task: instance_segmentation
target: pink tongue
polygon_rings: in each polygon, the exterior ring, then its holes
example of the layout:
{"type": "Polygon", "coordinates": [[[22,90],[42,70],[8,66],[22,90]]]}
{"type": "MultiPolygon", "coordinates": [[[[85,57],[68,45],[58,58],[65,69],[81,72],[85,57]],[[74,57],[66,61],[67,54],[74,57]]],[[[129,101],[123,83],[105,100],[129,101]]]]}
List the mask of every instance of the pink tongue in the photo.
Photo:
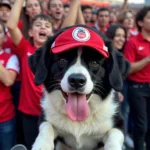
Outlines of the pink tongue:
{"type": "Polygon", "coordinates": [[[82,94],[84,95],[78,94],[69,94],[68,97],[68,101],[66,105],[66,110],[67,114],[71,120],[76,121],[81,121],[85,119],[88,114],[88,106],[86,98],[86,95],[82,94]]]}

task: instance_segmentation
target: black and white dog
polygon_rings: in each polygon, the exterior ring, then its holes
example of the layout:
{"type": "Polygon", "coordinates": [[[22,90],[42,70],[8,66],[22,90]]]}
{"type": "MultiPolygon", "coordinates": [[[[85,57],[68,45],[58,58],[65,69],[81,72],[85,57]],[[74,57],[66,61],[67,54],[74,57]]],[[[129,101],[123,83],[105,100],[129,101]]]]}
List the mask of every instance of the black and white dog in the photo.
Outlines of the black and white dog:
{"type": "Polygon", "coordinates": [[[114,90],[119,91],[122,87],[122,76],[127,75],[129,68],[129,64],[123,57],[123,56],[114,49],[110,41],[108,41],[94,29],[83,25],[77,25],[63,29],[54,37],[49,39],[44,46],[38,49],[35,54],[29,58],[29,62],[31,69],[35,75],[35,81],[36,85],[44,83],[45,89],[46,90],[45,97],[41,104],[44,112],[44,119],[39,128],[39,134],[33,146],[32,150],[54,150],[54,146],[56,150],[100,150],[101,148],[105,150],[121,150],[124,139],[123,130],[123,121],[119,113],[118,104],[117,100],[115,98],[115,94],[114,90]]]}

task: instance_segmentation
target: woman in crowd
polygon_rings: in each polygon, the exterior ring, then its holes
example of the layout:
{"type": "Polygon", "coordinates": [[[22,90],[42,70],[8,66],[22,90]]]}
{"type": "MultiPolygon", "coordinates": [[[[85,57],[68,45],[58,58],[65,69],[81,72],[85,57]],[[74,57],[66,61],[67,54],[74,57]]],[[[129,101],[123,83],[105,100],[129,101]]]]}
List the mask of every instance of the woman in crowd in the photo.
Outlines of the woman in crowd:
{"type": "Polygon", "coordinates": [[[16,125],[15,127],[16,122],[15,117],[15,109],[13,103],[13,98],[11,92],[11,84],[12,86],[19,72],[19,62],[17,57],[16,56],[16,55],[6,53],[3,48],[4,40],[5,42],[6,34],[4,25],[1,20],[0,23],[0,150],[10,150],[13,145],[14,147],[15,142],[16,130],[16,125]]]}
{"type": "MultiPolygon", "coordinates": [[[[21,87],[20,98],[19,109],[21,112],[22,116],[21,116],[23,124],[23,128],[25,143],[28,149],[30,150],[33,143],[38,133],[38,119],[41,113],[40,100],[42,97],[43,92],[42,85],[37,87],[34,83],[34,76],[31,71],[28,64],[28,57],[32,54],[33,54],[35,50],[44,44],[47,39],[47,37],[51,35],[52,33],[52,28],[49,16],[42,14],[36,15],[39,13],[35,13],[36,16],[33,17],[30,21],[29,38],[30,36],[31,41],[26,40],[17,25],[19,20],[24,0],[16,0],[11,12],[10,18],[8,19],[7,26],[13,42],[16,47],[16,53],[18,56],[21,62],[21,87]]],[[[33,0],[32,1],[29,2],[33,2],[33,0]]]]}
{"type": "Polygon", "coordinates": [[[123,50],[124,45],[126,40],[126,36],[127,36],[125,27],[123,25],[117,24],[113,24],[115,25],[111,25],[108,29],[106,33],[107,37],[112,40],[114,47],[118,50],[122,52],[123,50]]]}
{"type": "Polygon", "coordinates": [[[42,13],[42,8],[40,3],[39,0],[26,0],[25,6],[22,13],[22,23],[19,23],[22,25],[20,25],[24,35],[28,40],[29,37],[28,32],[30,27],[30,23],[34,16],[35,16],[42,13]]]}
{"type": "MultiPolygon", "coordinates": [[[[106,33],[107,37],[112,40],[114,47],[121,52],[123,52],[124,47],[127,37],[127,33],[126,29],[123,25],[119,24],[113,24],[115,25],[111,25],[108,29],[106,33]]],[[[129,111],[128,100],[128,96],[127,92],[128,88],[127,83],[128,83],[126,79],[124,82],[124,88],[123,86],[122,95],[121,93],[117,93],[119,94],[119,97],[122,102],[121,107],[121,111],[125,121],[125,130],[126,134],[125,143],[126,143],[128,147],[132,148],[134,147],[133,142],[129,135],[128,134],[128,117],[129,111]]]]}
{"type": "Polygon", "coordinates": [[[133,11],[129,10],[124,10],[116,17],[118,18],[117,22],[120,24],[124,25],[125,29],[126,27],[127,33],[127,38],[129,38],[133,36],[137,35],[137,31],[135,27],[135,23],[134,19],[135,17],[133,11]]]}

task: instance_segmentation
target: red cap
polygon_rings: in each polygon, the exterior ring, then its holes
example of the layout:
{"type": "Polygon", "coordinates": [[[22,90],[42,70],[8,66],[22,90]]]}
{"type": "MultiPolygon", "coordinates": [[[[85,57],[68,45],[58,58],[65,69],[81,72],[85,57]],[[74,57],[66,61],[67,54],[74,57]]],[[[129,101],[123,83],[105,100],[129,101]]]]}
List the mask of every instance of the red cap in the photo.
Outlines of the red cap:
{"type": "Polygon", "coordinates": [[[79,47],[83,46],[90,47],[96,50],[108,59],[109,55],[107,47],[105,45],[103,40],[98,33],[97,33],[93,30],[88,28],[77,26],[79,27],[72,27],[66,30],[56,37],[55,41],[54,42],[51,47],[52,52],[56,54],[59,53],[69,50],[73,48],[79,47]]]}

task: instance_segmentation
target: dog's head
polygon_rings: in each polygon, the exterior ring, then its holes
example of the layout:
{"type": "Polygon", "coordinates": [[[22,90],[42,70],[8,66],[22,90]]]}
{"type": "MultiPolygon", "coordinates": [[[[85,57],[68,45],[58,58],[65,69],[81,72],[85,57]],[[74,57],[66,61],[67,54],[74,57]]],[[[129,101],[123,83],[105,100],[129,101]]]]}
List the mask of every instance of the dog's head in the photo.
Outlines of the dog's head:
{"type": "Polygon", "coordinates": [[[61,90],[62,95],[66,102],[66,111],[70,119],[80,121],[85,119],[87,115],[88,111],[88,103],[89,99],[92,94],[96,94],[102,98],[100,99],[105,99],[113,88],[118,91],[121,90],[123,84],[122,77],[127,75],[129,68],[129,63],[123,58],[122,54],[118,53],[113,47],[110,41],[106,39],[95,30],[89,27],[82,25],[78,25],[63,29],[55,36],[47,41],[45,45],[37,50],[34,55],[29,58],[29,63],[32,71],[35,75],[35,83],[38,85],[44,83],[46,90],[50,93],[55,90],[61,90]]]}

